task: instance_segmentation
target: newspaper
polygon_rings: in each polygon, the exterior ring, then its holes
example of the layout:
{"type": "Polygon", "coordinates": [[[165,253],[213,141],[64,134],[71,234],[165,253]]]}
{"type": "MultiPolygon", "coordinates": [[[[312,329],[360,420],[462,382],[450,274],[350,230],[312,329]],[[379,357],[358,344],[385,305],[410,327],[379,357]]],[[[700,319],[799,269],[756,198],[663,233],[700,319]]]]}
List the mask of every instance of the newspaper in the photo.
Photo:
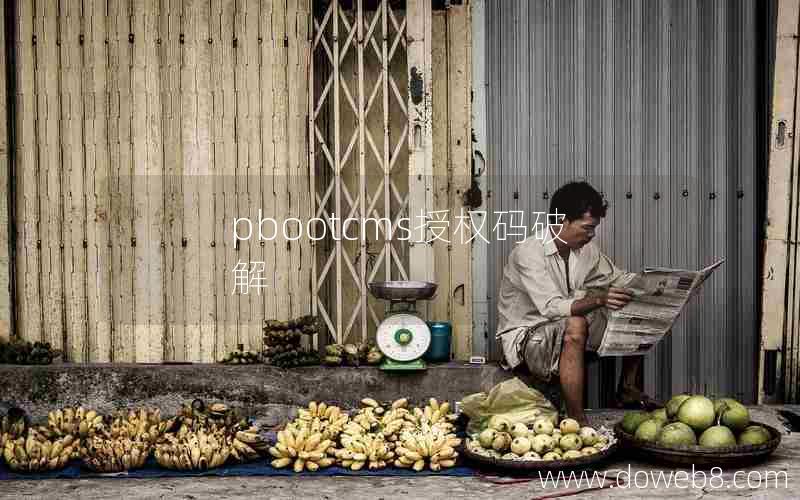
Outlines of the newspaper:
{"type": "Polygon", "coordinates": [[[723,259],[699,271],[678,270],[659,267],[647,268],[636,274],[625,286],[633,295],[632,301],[622,308],[609,314],[607,325],[597,352],[601,356],[622,356],[647,354],[669,331],[689,300],[704,282],[726,259],[723,259]]]}

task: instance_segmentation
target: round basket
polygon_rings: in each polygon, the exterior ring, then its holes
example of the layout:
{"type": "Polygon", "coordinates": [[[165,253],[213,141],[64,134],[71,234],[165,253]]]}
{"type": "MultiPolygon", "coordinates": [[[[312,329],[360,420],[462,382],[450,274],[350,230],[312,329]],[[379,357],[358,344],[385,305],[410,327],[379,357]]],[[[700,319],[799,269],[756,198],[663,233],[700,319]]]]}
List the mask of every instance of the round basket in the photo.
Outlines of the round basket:
{"type": "Polygon", "coordinates": [[[772,437],[768,442],[760,445],[740,445],[710,449],[696,445],[668,447],[639,439],[623,430],[620,421],[613,430],[618,438],[623,450],[629,454],[654,463],[707,468],[718,467],[724,468],[739,467],[743,465],[756,463],[765,460],[779,446],[781,439],[781,433],[773,427],[759,422],[751,422],[750,425],[760,425],[769,431],[772,437]]]}
{"type": "Polygon", "coordinates": [[[564,460],[516,460],[497,458],[479,454],[471,450],[464,444],[461,451],[463,456],[473,462],[487,468],[519,471],[562,470],[581,469],[591,467],[605,460],[615,453],[619,445],[619,442],[615,442],[607,448],[595,454],[579,458],[564,460]]]}

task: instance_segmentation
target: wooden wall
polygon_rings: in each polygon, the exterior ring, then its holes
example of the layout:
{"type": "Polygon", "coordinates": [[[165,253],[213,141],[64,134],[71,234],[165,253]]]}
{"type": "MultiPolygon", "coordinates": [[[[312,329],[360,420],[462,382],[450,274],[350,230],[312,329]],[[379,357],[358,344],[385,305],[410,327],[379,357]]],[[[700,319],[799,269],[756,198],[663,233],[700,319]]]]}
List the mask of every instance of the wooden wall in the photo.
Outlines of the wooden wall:
{"type": "Polygon", "coordinates": [[[13,186],[17,231],[15,255],[17,332],[25,339],[50,341],[70,361],[158,362],[167,360],[214,361],[241,344],[246,348],[259,348],[264,317],[292,318],[309,312],[310,251],[306,240],[233,243],[232,224],[235,217],[257,218],[258,207],[268,216],[308,218],[308,159],[306,151],[308,0],[137,0],[65,2],[17,2],[15,44],[17,97],[15,174],[13,186]],[[232,269],[239,262],[265,261],[267,289],[233,294],[232,269]]]}

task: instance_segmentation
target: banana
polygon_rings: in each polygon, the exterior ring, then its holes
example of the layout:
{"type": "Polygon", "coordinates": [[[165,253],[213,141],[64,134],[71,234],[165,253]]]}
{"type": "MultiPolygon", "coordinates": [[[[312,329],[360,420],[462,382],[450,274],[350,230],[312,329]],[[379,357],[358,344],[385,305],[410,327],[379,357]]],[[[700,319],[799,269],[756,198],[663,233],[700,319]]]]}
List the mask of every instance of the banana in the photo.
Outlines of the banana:
{"type": "Polygon", "coordinates": [[[375,399],[369,398],[365,398],[361,400],[362,404],[368,407],[373,407],[371,408],[379,407],[380,405],[375,399]]]}

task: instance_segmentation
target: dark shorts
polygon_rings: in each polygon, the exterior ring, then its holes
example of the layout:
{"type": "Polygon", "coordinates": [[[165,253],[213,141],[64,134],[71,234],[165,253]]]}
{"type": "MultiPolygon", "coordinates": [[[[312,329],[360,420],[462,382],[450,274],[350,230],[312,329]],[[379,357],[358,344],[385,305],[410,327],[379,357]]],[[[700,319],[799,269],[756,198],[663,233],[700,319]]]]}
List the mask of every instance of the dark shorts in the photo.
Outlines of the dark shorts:
{"type": "MultiPolygon", "coordinates": [[[[564,335],[566,328],[567,318],[562,318],[557,320],[539,325],[526,331],[524,340],[520,345],[520,354],[531,374],[538,379],[548,381],[559,375],[559,362],[562,349],[564,335]]],[[[596,351],[600,345],[607,321],[606,308],[599,308],[585,315],[588,323],[588,336],[586,350],[591,351],[596,351]]]]}

